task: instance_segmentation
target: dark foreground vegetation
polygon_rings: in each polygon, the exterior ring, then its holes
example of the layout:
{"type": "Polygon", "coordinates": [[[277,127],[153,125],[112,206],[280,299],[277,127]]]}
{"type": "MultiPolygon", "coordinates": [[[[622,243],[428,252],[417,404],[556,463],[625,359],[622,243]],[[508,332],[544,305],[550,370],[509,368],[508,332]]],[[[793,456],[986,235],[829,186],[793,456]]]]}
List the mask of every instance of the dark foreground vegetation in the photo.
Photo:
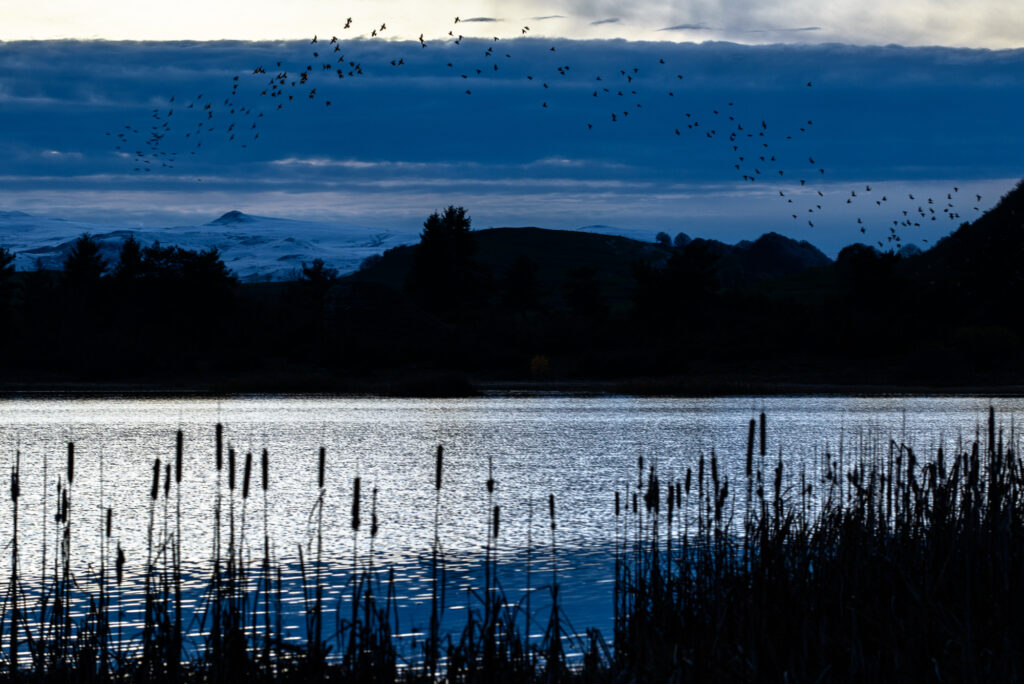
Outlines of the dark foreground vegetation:
{"type": "MultiPolygon", "coordinates": [[[[57,488],[55,526],[59,535],[42,582],[19,575],[19,465],[11,469],[12,567],[1,619],[3,677],[9,680],[164,682],[191,681],[744,681],[812,682],[883,681],[1019,681],[1024,665],[1024,593],[1015,590],[1024,567],[1024,466],[1015,451],[1016,436],[1002,432],[991,412],[986,433],[951,453],[939,451],[926,460],[896,442],[822,454],[812,466],[794,472],[766,450],[766,421],[751,420],[743,472],[730,480],[716,454],[698,456],[679,478],[663,478],[641,458],[626,490],[608,494],[609,524],[615,524],[614,629],[570,634],[559,606],[557,564],[522,596],[508,596],[496,579],[502,511],[491,505],[484,579],[472,598],[462,632],[442,633],[444,558],[436,524],[431,552],[432,594],[429,624],[413,655],[398,653],[391,633],[396,620],[393,578],[373,570],[373,541],[388,522],[376,519],[376,493],[353,487],[351,553],[323,545],[323,512],[326,453],[321,450],[311,535],[302,560],[305,632],[300,643],[283,639],[280,566],[273,556],[270,529],[259,539],[244,539],[236,516],[266,514],[269,458],[223,450],[220,426],[216,429],[218,482],[208,585],[194,615],[182,610],[180,538],[181,436],[173,462],[153,465],[147,558],[125,560],[108,509],[100,566],[81,573],[73,562],[73,536],[86,521],[74,510],[74,447],[69,444],[66,469],[57,488]],[[350,614],[325,623],[322,560],[345,556],[352,566],[350,614]],[[122,634],[122,581],[126,564],[143,564],[142,624],[135,634],[122,634]],[[549,592],[552,606],[545,616],[531,611],[531,595],[549,592]],[[203,636],[197,641],[186,637],[197,625],[203,636]]],[[[559,552],[555,495],[549,497],[545,526],[553,560],[559,552]]],[[[438,447],[434,481],[422,485],[442,490],[445,452],[438,447]]],[[[495,482],[490,471],[481,473],[480,494],[492,504],[495,482]]],[[[437,499],[435,520],[444,514],[437,499]]]]}
{"type": "Polygon", "coordinates": [[[465,394],[486,383],[595,383],[636,393],[765,392],[781,386],[898,387],[922,389],[1024,387],[1024,319],[1011,313],[1024,297],[1024,189],[1021,184],[990,211],[923,252],[886,253],[864,245],[849,245],[833,262],[812,246],[774,234],[736,245],[664,234],[651,243],[604,235],[527,228],[472,231],[465,209],[453,207],[427,218],[419,245],[399,247],[367,260],[357,273],[344,277],[319,260],[305,266],[296,282],[239,284],[214,250],[203,252],[126,242],[116,260],[106,259],[87,235],[78,241],[60,271],[12,272],[9,253],[0,253],[0,381],[5,387],[115,384],[184,389],[378,392],[392,394],[465,394]]]}

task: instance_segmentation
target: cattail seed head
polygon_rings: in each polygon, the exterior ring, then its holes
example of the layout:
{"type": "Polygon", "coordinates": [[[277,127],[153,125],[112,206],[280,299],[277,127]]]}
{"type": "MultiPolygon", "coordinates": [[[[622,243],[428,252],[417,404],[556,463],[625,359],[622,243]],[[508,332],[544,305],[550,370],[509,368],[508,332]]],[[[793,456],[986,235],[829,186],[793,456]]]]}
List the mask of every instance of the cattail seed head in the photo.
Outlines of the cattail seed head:
{"type": "Polygon", "coordinates": [[[223,425],[217,422],[215,431],[216,439],[216,468],[219,473],[223,468],[223,425]]]}
{"type": "Polygon", "coordinates": [[[123,550],[118,542],[116,561],[115,568],[116,566],[116,584],[121,585],[123,578],[123,570],[125,562],[125,556],[123,550]]]}
{"type": "Polygon", "coordinates": [[[351,524],[353,531],[358,531],[360,524],[360,499],[361,477],[354,477],[354,484],[352,510],[352,519],[351,524]]]}
{"type": "Polygon", "coordinates": [[[250,481],[252,465],[252,456],[251,452],[247,452],[246,456],[243,480],[243,494],[242,492],[243,499],[247,499],[249,494],[250,481]]]}
{"type": "Polygon", "coordinates": [[[11,497],[12,501],[17,501],[20,495],[20,486],[18,470],[14,467],[11,468],[11,497]]]}
{"type": "Polygon", "coordinates": [[[159,457],[154,461],[151,494],[151,500],[156,500],[158,496],[159,491],[160,469],[161,465],[159,457]]]}
{"type": "Polygon", "coordinates": [[[105,533],[108,540],[112,535],[112,508],[108,506],[106,513],[106,524],[105,533]]]}
{"type": "Polygon", "coordinates": [[[55,521],[58,523],[62,522],[62,498],[63,490],[62,483],[58,477],[56,497],[56,504],[55,521]]]}
{"type": "Polygon", "coordinates": [[[264,493],[268,490],[269,480],[269,459],[268,450],[264,448],[262,451],[261,460],[261,470],[262,480],[261,482],[264,493]]]}
{"type": "Polygon", "coordinates": [[[766,454],[766,417],[764,412],[760,412],[760,455],[763,459],[766,454]]]}
{"type": "Polygon", "coordinates": [[[68,484],[69,486],[73,484],[74,474],[74,442],[68,442],[67,451],[67,472],[68,484]]]}
{"type": "Polygon", "coordinates": [[[179,429],[176,434],[176,451],[175,474],[175,482],[180,485],[182,479],[183,461],[183,431],[179,429]]]}
{"type": "Polygon", "coordinates": [[[497,540],[499,533],[500,507],[501,506],[495,505],[493,511],[493,538],[497,540]]]}
{"type": "Polygon", "coordinates": [[[442,480],[443,458],[443,445],[438,445],[436,454],[435,473],[435,490],[438,491],[441,489],[442,480]]]}
{"type": "Polygon", "coordinates": [[[236,453],[233,447],[228,447],[228,468],[229,490],[234,491],[236,484],[235,464],[236,458],[236,453]]]}
{"type": "Polygon", "coordinates": [[[169,496],[169,492],[170,488],[172,471],[171,473],[171,464],[167,463],[165,467],[164,488],[164,492],[165,498],[169,496]]]}
{"type": "Polygon", "coordinates": [[[326,454],[326,449],[322,445],[319,450],[318,473],[318,488],[322,490],[325,486],[325,476],[326,454]]]}
{"type": "Polygon", "coordinates": [[[756,424],[755,420],[751,419],[749,423],[746,462],[746,476],[749,478],[752,474],[753,454],[756,424]]]}
{"type": "Polygon", "coordinates": [[[555,519],[555,500],[554,495],[552,492],[549,496],[549,513],[551,530],[555,530],[556,526],[555,519]]]}
{"type": "Polygon", "coordinates": [[[620,492],[616,490],[615,495],[615,516],[618,517],[620,516],[620,492]]]}
{"type": "Polygon", "coordinates": [[[375,486],[372,491],[371,525],[371,538],[376,538],[378,531],[377,504],[377,498],[378,490],[375,486]]]}

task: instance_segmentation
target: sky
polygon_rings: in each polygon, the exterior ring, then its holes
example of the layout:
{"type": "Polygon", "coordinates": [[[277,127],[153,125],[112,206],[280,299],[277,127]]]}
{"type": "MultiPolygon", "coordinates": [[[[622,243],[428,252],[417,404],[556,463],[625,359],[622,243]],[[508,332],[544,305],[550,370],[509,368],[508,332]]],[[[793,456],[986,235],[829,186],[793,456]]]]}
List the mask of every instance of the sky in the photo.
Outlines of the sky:
{"type": "Polygon", "coordinates": [[[0,40],[71,38],[125,40],[263,40],[303,38],[313,30],[338,32],[350,16],[358,33],[382,22],[389,23],[388,35],[397,40],[446,36],[454,17],[472,20],[487,33],[509,36],[529,25],[531,35],[580,39],[606,39],[694,41],[723,40],[745,43],[772,43],[777,42],[870,44],[935,45],[999,49],[1020,47],[1024,29],[1024,6],[1016,0],[799,0],[582,0],[513,0],[473,2],[462,0],[358,0],[346,2],[331,0],[181,0],[171,3],[148,0],[45,0],[4,0],[0,40]]]}
{"type": "Polygon", "coordinates": [[[477,227],[520,225],[567,228],[601,224],[650,240],[660,230],[734,241],[772,230],[810,241],[832,255],[851,241],[894,246],[893,236],[925,246],[991,205],[1021,177],[1024,157],[1024,50],[1018,49],[1023,9],[1004,2],[798,3],[445,3],[355,3],[299,2],[195,3],[187,0],[173,4],[121,3],[6,3],[0,46],[0,209],[121,226],[181,225],[208,221],[226,211],[402,229],[415,233],[428,213],[451,204],[466,206],[477,227]]]}

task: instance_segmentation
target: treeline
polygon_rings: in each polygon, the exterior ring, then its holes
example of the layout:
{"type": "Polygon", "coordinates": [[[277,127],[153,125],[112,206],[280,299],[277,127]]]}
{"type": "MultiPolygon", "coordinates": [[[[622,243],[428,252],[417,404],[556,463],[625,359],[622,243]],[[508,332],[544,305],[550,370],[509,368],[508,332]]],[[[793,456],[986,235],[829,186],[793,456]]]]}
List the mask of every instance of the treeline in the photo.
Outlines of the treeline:
{"type": "Polygon", "coordinates": [[[14,272],[11,252],[3,251],[4,270],[0,282],[0,303],[8,332],[2,339],[4,369],[10,379],[67,377],[89,380],[158,374],[228,357],[225,344],[237,319],[237,280],[226,267],[216,249],[197,252],[173,246],[141,245],[131,236],[123,244],[117,261],[109,264],[101,255],[98,243],[88,234],[77,239],[60,269],[14,272]]]}
{"type": "Polygon", "coordinates": [[[1024,293],[1024,187],[1018,187],[985,217],[956,231],[927,252],[902,256],[852,244],[832,263],[811,246],[767,235],[742,254],[716,241],[680,239],[642,243],[618,237],[533,229],[472,230],[466,209],[452,206],[427,218],[418,245],[400,247],[368,260],[357,273],[342,278],[319,259],[305,266],[297,282],[240,284],[214,249],[199,252],[126,240],[115,263],[105,263],[91,237],[80,237],[60,270],[14,272],[10,252],[0,252],[0,305],[8,331],[0,341],[0,363],[6,382],[102,381],[262,390],[358,390],[426,393],[467,391],[465,379],[510,381],[610,380],[634,391],[686,391],[743,389],[743,383],[775,383],[918,386],[1024,384],[1024,320],[1012,314],[1024,293]]]}

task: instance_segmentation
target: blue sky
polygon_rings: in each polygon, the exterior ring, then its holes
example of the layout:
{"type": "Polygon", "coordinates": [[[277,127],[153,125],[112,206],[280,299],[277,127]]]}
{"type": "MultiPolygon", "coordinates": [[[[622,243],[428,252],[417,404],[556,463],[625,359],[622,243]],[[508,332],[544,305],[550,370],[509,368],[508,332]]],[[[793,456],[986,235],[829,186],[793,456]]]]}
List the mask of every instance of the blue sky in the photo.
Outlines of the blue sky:
{"type": "Polygon", "coordinates": [[[533,38],[427,41],[344,40],[337,54],[325,33],[315,46],[308,39],[288,41],[14,41],[0,44],[0,208],[119,225],[155,225],[203,222],[234,208],[248,213],[417,230],[427,213],[451,203],[467,206],[476,226],[533,225],[558,228],[607,223],[649,237],[661,229],[734,241],[774,230],[813,242],[832,254],[849,242],[885,240],[893,220],[908,221],[929,196],[938,210],[952,193],[956,218],[898,227],[906,242],[932,241],[990,205],[1023,174],[1024,50],[793,43],[757,45],[604,39],[533,38]],[[308,66],[313,66],[306,84],[286,85],[282,97],[261,96],[273,74],[287,70],[289,83],[308,66]],[[163,136],[155,149],[145,143],[154,127],[163,136]],[[345,54],[345,79],[335,76],[340,54],[345,54]]]}

